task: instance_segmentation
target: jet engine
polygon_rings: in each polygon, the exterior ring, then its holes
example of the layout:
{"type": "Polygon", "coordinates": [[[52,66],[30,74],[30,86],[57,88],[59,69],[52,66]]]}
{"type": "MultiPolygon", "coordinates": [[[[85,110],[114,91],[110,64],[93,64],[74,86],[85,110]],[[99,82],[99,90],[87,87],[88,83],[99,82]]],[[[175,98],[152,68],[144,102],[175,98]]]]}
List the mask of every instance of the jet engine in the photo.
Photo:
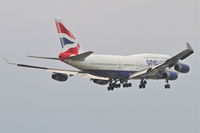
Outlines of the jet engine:
{"type": "Polygon", "coordinates": [[[94,79],[93,78],[93,82],[100,85],[104,85],[108,84],[109,81],[107,80],[94,79]]]}
{"type": "Polygon", "coordinates": [[[186,73],[190,71],[190,69],[189,65],[185,64],[176,64],[174,67],[175,70],[182,73],[186,73]]]}
{"type": "Polygon", "coordinates": [[[171,80],[176,80],[178,78],[178,74],[176,72],[168,71],[166,73],[165,71],[162,75],[163,78],[171,80]]]}
{"type": "Polygon", "coordinates": [[[67,74],[57,73],[53,73],[52,75],[52,79],[63,82],[67,80],[68,79],[68,75],[67,74]]]}

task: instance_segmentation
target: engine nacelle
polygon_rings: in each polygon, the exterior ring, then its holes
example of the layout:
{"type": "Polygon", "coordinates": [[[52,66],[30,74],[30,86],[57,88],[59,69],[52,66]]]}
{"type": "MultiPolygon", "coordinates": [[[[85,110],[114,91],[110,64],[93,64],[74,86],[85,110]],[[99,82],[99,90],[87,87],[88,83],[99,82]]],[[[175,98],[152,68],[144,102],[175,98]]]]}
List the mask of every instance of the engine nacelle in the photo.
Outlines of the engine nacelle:
{"type": "Polygon", "coordinates": [[[174,69],[179,72],[183,73],[187,73],[191,70],[190,69],[189,65],[185,64],[178,64],[174,66],[174,69]]]}
{"type": "Polygon", "coordinates": [[[94,79],[93,78],[93,82],[100,85],[104,85],[108,84],[109,81],[107,80],[94,79]]]}
{"type": "Polygon", "coordinates": [[[63,82],[67,80],[68,79],[68,75],[66,74],[57,73],[53,73],[52,75],[52,79],[63,82]]]}
{"type": "Polygon", "coordinates": [[[176,72],[168,71],[166,72],[165,72],[162,74],[163,78],[171,80],[176,80],[178,78],[178,74],[176,72]]]}

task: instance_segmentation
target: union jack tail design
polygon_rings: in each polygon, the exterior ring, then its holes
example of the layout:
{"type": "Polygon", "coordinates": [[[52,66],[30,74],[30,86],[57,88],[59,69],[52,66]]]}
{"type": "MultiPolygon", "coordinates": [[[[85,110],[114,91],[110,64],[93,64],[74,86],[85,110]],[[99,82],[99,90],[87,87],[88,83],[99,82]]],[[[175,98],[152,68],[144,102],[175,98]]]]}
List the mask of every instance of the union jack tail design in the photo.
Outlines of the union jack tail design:
{"type": "Polygon", "coordinates": [[[73,35],[64,25],[62,21],[63,20],[55,19],[55,21],[58,32],[60,39],[61,45],[63,49],[64,52],[60,53],[59,57],[61,61],[62,60],[63,61],[67,59],[72,56],[78,55],[79,53],[80,46],[76,41],[75,37],[73,35]]]}

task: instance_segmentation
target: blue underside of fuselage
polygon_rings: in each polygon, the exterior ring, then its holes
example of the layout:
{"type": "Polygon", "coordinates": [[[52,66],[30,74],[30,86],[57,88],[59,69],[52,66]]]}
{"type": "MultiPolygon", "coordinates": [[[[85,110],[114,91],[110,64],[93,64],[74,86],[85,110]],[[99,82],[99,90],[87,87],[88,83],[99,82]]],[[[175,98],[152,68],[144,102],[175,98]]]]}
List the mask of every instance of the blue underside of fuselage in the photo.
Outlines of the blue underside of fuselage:
{"type": "Polygon", "coordinates": [[[93,75],[104,77],[114,78],[115,80],[115,78],[118,79],[128,79],[130,75],[138,71],[129,71],[115,70],[83,70],[86,72],[93,75]]]}

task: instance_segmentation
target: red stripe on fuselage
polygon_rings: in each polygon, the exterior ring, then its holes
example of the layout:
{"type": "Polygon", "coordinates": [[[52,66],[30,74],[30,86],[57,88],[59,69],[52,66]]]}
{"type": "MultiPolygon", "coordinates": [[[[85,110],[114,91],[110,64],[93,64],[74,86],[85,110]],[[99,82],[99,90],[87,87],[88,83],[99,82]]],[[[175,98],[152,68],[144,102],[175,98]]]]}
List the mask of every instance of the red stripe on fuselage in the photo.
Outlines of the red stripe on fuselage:
{"type": "Polygon", "coordinates": [[[56,26],[57,26],[58,33],[62,33],[66,34],[73,39],[75,39],[75,38],[71,32],[67,29],[65,27],[62,23],[58,22],[56,22],[56,26]]]}

